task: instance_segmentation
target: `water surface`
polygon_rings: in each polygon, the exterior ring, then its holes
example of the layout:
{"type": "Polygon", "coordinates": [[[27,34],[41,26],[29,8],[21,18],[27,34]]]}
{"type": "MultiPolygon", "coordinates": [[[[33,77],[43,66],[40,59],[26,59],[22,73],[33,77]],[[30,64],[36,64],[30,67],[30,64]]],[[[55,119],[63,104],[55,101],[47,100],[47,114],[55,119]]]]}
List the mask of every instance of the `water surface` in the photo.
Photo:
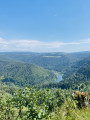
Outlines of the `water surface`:
{"type": "Polygon", "coordinates": [[[62,81],[62,75],[61,74],[57,74],[57,80],[56,78],[55,82],[59,82],[62,81]]]}

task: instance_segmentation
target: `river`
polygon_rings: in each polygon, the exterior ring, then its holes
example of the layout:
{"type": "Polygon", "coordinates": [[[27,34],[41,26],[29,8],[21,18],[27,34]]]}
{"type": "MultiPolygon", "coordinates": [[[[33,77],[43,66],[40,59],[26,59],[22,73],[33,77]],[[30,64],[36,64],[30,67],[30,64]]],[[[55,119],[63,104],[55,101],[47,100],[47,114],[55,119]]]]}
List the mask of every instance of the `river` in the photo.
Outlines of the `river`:
{"type": "Polygon", "coordinates": [[[56,78],[55,83],[58,82],[62,81],[62,75],[61,74],[57,74],[57,80],[56,78]]]}

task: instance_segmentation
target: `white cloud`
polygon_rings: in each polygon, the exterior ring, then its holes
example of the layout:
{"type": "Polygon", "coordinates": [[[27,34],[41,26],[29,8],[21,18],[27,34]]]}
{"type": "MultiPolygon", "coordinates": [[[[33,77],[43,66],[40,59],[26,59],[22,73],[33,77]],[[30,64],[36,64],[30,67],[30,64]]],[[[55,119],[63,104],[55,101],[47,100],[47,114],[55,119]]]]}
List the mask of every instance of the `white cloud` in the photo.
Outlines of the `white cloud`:
{"type": "Polygon", "coordinates": [[[82,46],[85,44],[88,45],[86,44],[90,43],[90,39],[88,39],[76,42],[58,42],[60,41],[54,42],[42,42],[38,40],[6,40],[2,38],[0,38],[0,51],[26,51],[41,52],[46,52],[59,51],[57,52],[63,51],[65,52],[66,50],[66,52],[70,50],[64,49],[68,47],[69,48],[72,46],[76,47],[75,46],[81,47],[79,46],[83,45],[82,46]]]}
{"type": "Polygon", "coordinates": [[[5,50],[10,51],[39,51],[39,48],[41,51],[41,48],[44,52],[44,49],[49,49],[56,48],[60,47],[63,43],[59,42],[43,42],[36,40],[8,40],[8,41],[1,38],[0,39],[0,44],[1,50],[7,51],[5,50]]]}
{"type": "Polygon", "coordinates": [[[85,43],[90,43],[90,38],[88,39],[83,40],[80,42],[87,44],[85,43]]]}

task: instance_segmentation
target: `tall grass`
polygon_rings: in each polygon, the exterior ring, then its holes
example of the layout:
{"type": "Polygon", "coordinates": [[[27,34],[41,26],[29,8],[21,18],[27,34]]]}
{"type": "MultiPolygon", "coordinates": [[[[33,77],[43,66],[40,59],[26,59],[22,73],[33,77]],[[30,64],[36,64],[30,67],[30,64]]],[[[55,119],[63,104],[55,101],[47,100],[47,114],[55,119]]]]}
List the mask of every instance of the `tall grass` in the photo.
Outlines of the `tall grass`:
{"type": "Polygon", "coordinates": [[[67,100],[61,108],[55,108],[53,113],[51,114],[53,114],[51,118],[48,119],[51,120],[90,120],[90,108],[86,108],[78,109],[75,101],[68,100],[68,102],[67,100]]]}

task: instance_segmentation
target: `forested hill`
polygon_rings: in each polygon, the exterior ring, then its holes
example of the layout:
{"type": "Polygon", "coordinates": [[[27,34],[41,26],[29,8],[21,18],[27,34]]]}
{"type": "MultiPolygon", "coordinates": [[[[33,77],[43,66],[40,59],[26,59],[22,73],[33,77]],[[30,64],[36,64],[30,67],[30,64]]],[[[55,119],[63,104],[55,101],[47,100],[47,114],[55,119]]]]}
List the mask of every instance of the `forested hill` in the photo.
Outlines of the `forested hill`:
{"type": "Polygon", "coordinates": [[[26,63],[11,61],[9,59],[5,59],[5,60],[0,59],[0,76],[4,76],[4,80],[3,78],[2,82],[7,82],[14,83],[16,85],[26,86],[27,85],[33,85],[45,83],[48,83],[55,80],[56,79],[56,75],[52,72],[36,65],[30,63],[26,63]]]}
{"type": "Polygon", "coordinates": [[[76,63],[72,69],[76,69],[75,70],[72,75],[72,71],[70,75],[71,76],[65,77],[65,78],[70,81],[72,80],[73,81],[77,83],[79,82],[83,82],[83,83],[88,81],[89,83],[90,79],[90,57],[88,58],[87,58],[76,63]]]}

